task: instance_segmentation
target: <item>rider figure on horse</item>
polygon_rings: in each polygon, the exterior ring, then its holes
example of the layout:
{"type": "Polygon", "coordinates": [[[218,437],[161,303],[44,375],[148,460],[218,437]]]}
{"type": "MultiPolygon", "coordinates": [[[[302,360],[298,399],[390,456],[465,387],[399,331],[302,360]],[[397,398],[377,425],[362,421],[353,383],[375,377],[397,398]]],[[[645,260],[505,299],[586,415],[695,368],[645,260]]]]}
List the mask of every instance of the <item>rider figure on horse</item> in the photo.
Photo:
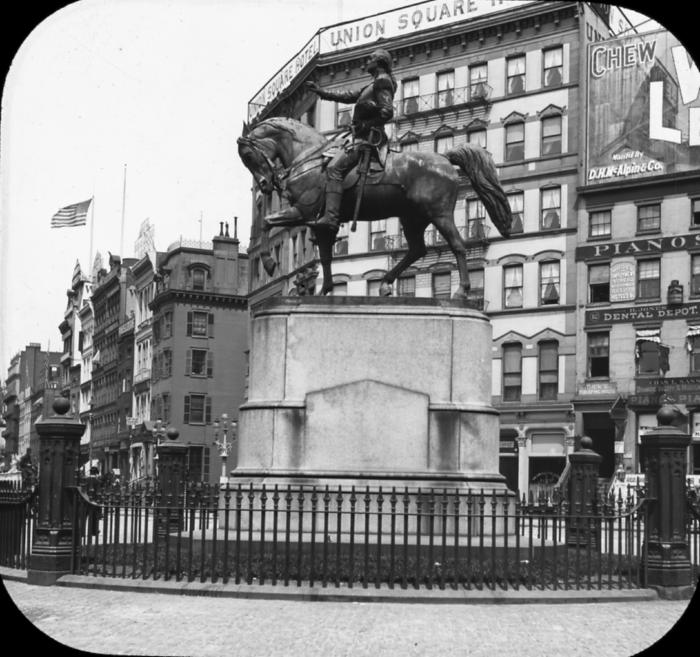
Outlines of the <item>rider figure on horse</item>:
{"type": "Polygon", "coordinates": [[[353,141],[335,155],[327,167],[327,177],[325,214],[315,225],[330,230],[334,236],[339,228],[339,214],[343,191],[343,180],[350,170],[359,163],[363,149],[380,147],[388,140],[383,126],[393,118],[393,101],[397,86],[391,71],[391,56],[385,49],[377,49],[370,56],[366,69],[372,76],[372,82],[360,90],[352,91],[324,91],[312,81],[307,82],[307,87],[323,99],[355,104],[352,121],[353,141]]]}

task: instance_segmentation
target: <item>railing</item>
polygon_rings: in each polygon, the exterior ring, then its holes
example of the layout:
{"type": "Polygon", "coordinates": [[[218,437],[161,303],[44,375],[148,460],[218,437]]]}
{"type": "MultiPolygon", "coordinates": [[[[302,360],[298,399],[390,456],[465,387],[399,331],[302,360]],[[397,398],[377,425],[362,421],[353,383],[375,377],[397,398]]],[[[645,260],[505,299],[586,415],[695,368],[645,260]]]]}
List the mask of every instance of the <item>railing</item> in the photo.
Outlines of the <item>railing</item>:
{"type": "Polygon", "coordinates": [[[73,572],[110,577],[261,584],[382,587],[476,589],[512,589],[635,588],[642,582],[644,506],[621,498],[601,501],[594,509],[569,508],[566,502],[551,500],[544,504],[502,492],[427,488],[363,488],[279,486],[191,486],[177,497],[163,495],[156,487],[133,491],[106,488],[89,496],[76,488],[73,572]]]}
{"type": "Polygon", "coordinates": [[[174,241],[168,246],[166,251],[169,252],[179,248],[193,248],[209,250],[213,250],[213,242],[210,240],[203,240],[187,239],[180,237],[179,240],[174,241]]]}
{"type": "Polygon", "coordinates": [[[405,98],[395,104],[395,115],[399,118],[407,117],[422,112],[448,108],[469,103],[474,105],[484,103],[490,99],[492,92],[492,87],[484,82],[478,82],[466,87],[441,91],[436,93],[419,95],[405,98]]]}
{"type": "Polygon", "coordinates": [[[3,481],[0,485],[0,565],[10,568],[23,569],[28,568],[31,549],[31,545],[36,514],[36,505],[37,497],[33,488],[24,488],[19,484],[13,482],[3,481]]]}

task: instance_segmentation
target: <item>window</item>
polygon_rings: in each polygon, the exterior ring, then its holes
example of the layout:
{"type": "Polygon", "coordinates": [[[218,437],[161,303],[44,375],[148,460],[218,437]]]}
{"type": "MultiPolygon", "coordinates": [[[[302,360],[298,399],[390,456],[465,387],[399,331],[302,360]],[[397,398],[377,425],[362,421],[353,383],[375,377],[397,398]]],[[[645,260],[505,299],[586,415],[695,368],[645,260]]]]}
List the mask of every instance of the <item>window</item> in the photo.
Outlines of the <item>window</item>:
{"type": "Polygon", "coordinates": [[[637,375],[658,375],[660,370],[660,342],[638,338],[636,345],[635,354],[637,362],[637,375]]]}
{"type": "Polygon", "coordinates": [[[508,58],[506,64],[507,72],[507,77],[506,92],[508,95],[521,93],[525,91],[525,64],[526,60],[524,55],[519,55],[519,56],[508,58]]]}
{"type": "Polygon", "coordinates": [[[205,290],[206,271],[200,268],[196,268],[191,271],[192,283],[192,290],[205,290]]]}
{"type": "Polygon", "coordinates": [[[186,369],[187,373],[192,376],[211,377],[213,376],[213,355],[210,351],[202,349],[192,349],[188,351],[186,369]]]}
{"type": "Polygon", "coordinates": [[[195,337],[213,337],[214,318],[214,314],[201,311],[191,311],[187,313],[187,335],[195,337]]]}
{"type": "Polygon", "coordinates": [[[510,206],[512,217],[511,234],[522,233],[523,231],[524,192],[516,192],[508,195],[508,201],[510,206]]]}
{"type": "Polygon", "coordinates": [[[556,400],[558,392],[558,341],[547,341],[539,343],[539,399],[544,400],[556,400]]]}
{"type": "Polygon", "coordinates": [[[660,298],[660,259],[653,259],[651,260],[639,260],[637,264],[637,274],[638,286],[637,297],[640,299],[651,299],[660,298]]]}
{"type": "Polygon", "coordinates": [[[418,141],[412,140],[407,140],[399,144],[401,152],[415,152],[419,150],[419,146],[418,141]]]}
{"type": "Polygon", "coordinates": [[[469,79],[470,99],[473,100],[485,99],[488,95],[487,74],[487,64],[483,63],[469,67],[469,79]]]}
{"type": "Polygon", "coordinates": [[[380,278],[375,280],[367,280],[367,296],[380,296],[380,288],[381,282],[380,278]]]}
{"type": "Polygon", "coordinates": [[[454,70],[440,73],[437,74],[438,107],[448,107],[454,104],[454,70]]]}
{"type": "Polygon", "coordinates": [[[590,265],[588,269],[589,303],[610,302],[610,264],[603,264],[601,265],[590,265]]]}
{"type": "Polygon", "coordinates": [[[524,122],[515,122],[505,126],[505,161],[510,162],[524,159],[524,122]]]}
{"type": "Polygon", "coordinates": [[[654,231],[658,231],[660,228],[660,220],[661,216],[660,211],[660,204],[652,204],[648,205],[638,206],[637,211],[637,232],[654,231]]]}
{"type": "Polygon", "coordinates": [[[202,394],[191,394],[184,397],[184,423],[189,424],[207,424],[211,423],[211,398],[202,394]]]}
{"type": "Polygon", "coordinates": [[[700,254],[696,254],[691,256],[691,284],[690,295],[700,295],[700,254]]]}
{"type": "Polygon", "coordinates": [[[691,326],[688,327],[688,333],[686,338],[688,351],[690,355],[690,372],[700,372],[700,326],[691,326]]]}
{"type": "Polygon", "coordinates": [[[545,188],[540,191],[541,216],[540,227],[541,230],[552,229],[556,229],[560,228],[561,196],[561,187],[545,188]]]}
{"type": "Polygon", "coordinates": [[[350,108],[345,107],[337,110],[337,125],[336,123],[337,128],[344,128],[350,126],[352,117],[350,108]]]}
{"type": "Polygon", "coordinates": [[[504,279],[504,308],[521,308],[523,304],[523,268],[521,264],[503,267],[504,279]]]}
{"type": "Polygon", "coordinates": [[[333,247],[333,255],[345,255],[348,253],[349,239],[349,229],[347,223],[343,223],[339,228],[333,247]]]}
{"type": "Polygon", "coordinates": [[[162,393],[162,414],[161,416],[164,422],[167,423],[170,421],[171,406],[170,393],[162,393]]]}
{"type": "Polygon", "coordinates": [[[605,377],[609,377],[609,332],[592,332],[588,334],[588,376],[592,378],[605,377]]]}
{"type": "Polygon", "coordinates": [[[443,272],[441,273],[434,273],[432,277],[432,287],[433,297],[445,299],[449,299],[451,294],[451,272],[443,272]]]}
{"type": "Polygon", "coordinates": [[[487,132],[485,128],[468,131],[467,140],[469,144],[481,146],[482,148],[486,149],[487,145],[487,132]]]}
{"type": "Polygon", "coordinates": [[[700,226],[700,198],[696,199],[691,199],[691,226],[696,227],[700,226]]]}
{"type": "Polygon", "coordinates": [[[172,374],[172,352],[170,349],[166,349],[162,352],[161,371],[161,377],[164,378],[170,377],[172,374]]]}
{"type": "Polygon", "coordinates": [[[485,231],[484,227],[485,223],[485,210],[483,204],[480,200],[473,199],[467,201],[467,237],[471,239],[483,239],[485,236],[485,231]]]}
{"type": "Polygon", "coordinates": [[[172,312],[169,311],[164,313],[163,318],[162,316],[163,326],[161,336],[163,339],[172,337],[172,312]]]}
{"type": "Polygon", "coordinates": [[[347,282],[333,283],[333,288],[331,294],[333,296],[347,296],[347,282]]]}
{"type": "Polygon", "coordinates": [[[520,401],[521,397],[522,383],[522,347],[519,343],[503,344],[503,401],[520,401]]]}
{"type": "Polygon", "coordinates": [[[562,150],[562,117],[558,115],[556,116],[550,116],[542,119],[542,129],[541,156],[560,154],[562,150]]]}
{"type": "Polygon", "coordinates": [[[560,297],[560,261],[549,261],[540,263],[540,305],[558,304],[560,297]]]}
{"type": "Polygon", "coordinates": [[[453,135],[445,135],[435,138],[435,152],[440,153],[444,153],[454,147],[454,139],[453,135]]]}
{"type": "Polygon", "coordinates": [[[380,251],[385,249],[386,224],[386,220],[383,219],[370,222],[370,251],[380,251]]]}
{"type": "Polygon", "coordinates": [[[415,282],[416,284],[415,276],[406,276],[404,277],[400,277],[397,281],[397,295],[405,297],[415,297],[415,282]]]}
{"type": "Polygon", "coordinates": [[[589,213],[589,237],[611,236],[611,210],[602,210],[589,213]]]}
{"type": "Polygon", "coordinates": [[[561,47],[557,47],[543,51],[543,87],[549,87],[560,86],[563,81],[563,51],[561,47]]]}
{"type": "Polygon", "coordinates": [[[403,114],[408,115],[418,112],[419,108],[418,104],[419,90],[419,78],[414,78],[412,79],[404,80],[402,84],[403,114]]]}
{"type": "Polygon", "coordinates": [[[467,293],[467,299],[471,306],[484,311],[484,269],[473,269],[468,271],[470,287],[469,291],[467,293]]]}

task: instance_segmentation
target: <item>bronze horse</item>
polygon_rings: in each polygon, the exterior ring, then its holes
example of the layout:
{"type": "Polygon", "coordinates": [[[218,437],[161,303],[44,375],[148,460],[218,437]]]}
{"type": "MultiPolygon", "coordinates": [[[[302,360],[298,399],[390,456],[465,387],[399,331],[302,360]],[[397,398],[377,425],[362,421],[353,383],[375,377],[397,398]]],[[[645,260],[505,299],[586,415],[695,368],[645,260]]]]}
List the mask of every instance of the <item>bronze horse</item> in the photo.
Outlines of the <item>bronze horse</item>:
{"type": "MultiPolygon", "coordinates": [[[[469,288],[466,247],[454,222],[454,209],[458,192],[458,174],[453,165],[457,165],[467,176],[495,226],[504,237],[508,237],[512,220],[511,210],[506,195],[499,182],[493,161],[489,153],[480,147],[465,144],[443,154],[416,151],[392,153],[386,158],[384,175],[378,183],[365,185],[359,220],[366,221],[398,216],[407,242],[408,252],[382,279],[380,294],[391,295],[391,285],[403,271],[427,252],[423,233],[431,222],[446,241],[455,256],[460,278],[460,286],[454,297],[465,298],[469,288]]],[[[263,193],[277,191],[289,200],[290,207],[277,215],[267,217],[263,228],[261,251],[266,272],[273,274],[275,263],[269,255],[268,231],[275,226],[309,225],[312,229],[322,209],[325,183],[324,153],[334,146],[341,146],[341,141],[331,142],[313,128],[293,119],[276,117],[262,121],[252,128],[244,125],[243,135],[238,139],[239,155],[263,193]]],[[[333,237],[326,231],[315,231],[323,274],[322,295],[332,291],[331,261],[333,237]]],[[[341,221],[346,222],[352,219],[357,190],[357,186],[345,190],[341,207],[341,221]]]]}

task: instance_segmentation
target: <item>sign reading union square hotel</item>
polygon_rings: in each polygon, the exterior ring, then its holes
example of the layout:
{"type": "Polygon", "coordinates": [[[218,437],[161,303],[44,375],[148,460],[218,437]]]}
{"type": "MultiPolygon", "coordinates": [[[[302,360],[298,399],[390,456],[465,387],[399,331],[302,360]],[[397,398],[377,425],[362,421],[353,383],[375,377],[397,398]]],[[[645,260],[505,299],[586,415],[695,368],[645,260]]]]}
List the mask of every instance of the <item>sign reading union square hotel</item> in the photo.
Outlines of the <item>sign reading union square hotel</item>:
{"type": "Polygon", "coordinates": [[[596,42],[588,46],[588,122],[586,184],[593,185],[681,172],[700,168],[700,73],[684,47],[666,30],[596,42]]]}

